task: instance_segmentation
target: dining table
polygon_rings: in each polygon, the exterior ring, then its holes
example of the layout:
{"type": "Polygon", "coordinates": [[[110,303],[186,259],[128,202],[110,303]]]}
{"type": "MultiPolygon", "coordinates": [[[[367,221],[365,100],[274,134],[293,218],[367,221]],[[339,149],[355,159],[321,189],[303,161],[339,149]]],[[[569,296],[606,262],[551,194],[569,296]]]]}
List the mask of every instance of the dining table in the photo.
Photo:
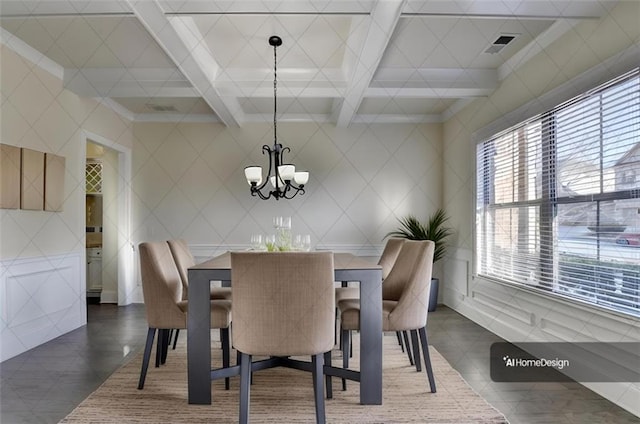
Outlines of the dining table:
{"type": "MultiPolygon", "coordinates": [[[[327,375],[346,378],[360,382],[360,403],[364,405],[382,405],[382,281],[381,266],[366,259],[350,253],[334,252],[334,269],[336,282],[355,282],[359,284],[360,298],[360,360],[359,371],[347,370],[326,364],[323,372],[327,375]]],[[[211,380],[212,378],[211,359],[210,298],[210,287],[212,282],[219,281],[225,286],[231,286],[231,273],[230,251],[189,268],[188,273],[189,286],[188,297],[189,306],[187,316],[188,404],[212,404],[211,380]]]]}

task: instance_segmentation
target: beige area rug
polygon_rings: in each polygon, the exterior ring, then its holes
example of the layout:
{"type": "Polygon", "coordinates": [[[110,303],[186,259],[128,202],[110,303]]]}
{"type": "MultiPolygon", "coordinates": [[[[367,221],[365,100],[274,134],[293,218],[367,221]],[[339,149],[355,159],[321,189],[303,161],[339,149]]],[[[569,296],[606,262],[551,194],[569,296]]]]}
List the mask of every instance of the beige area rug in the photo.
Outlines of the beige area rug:
{"type": "MultiPolygon", "coordinates": [[[[438,393],[429,393],[426,372],[417,373],[401,350],[394,337],[384,337],[383,405],[359,405],[359,383],[349,381],[347,391],[342,391],[340,379],[333,378],[333,399],[326,400],[327,423],[476,423],[491,424],[508,422],[504,416],[473,391],[461,377],[432,346],[430,350],[438,393]]],[[[187,397],[186,337],[182,334],[177,349],[169,352],[166,364],[158,368],[154,367],[155,355],[154,351],[143,391],[137,389],[142,354],[135,355],[131,361],[113,374],[104,384],[86,399],[61,422],[70,423],[233,423],[238,421],[239,376],[232,378],[230,391],[224,391],[224,381],[212,381],[213,405],[188,405],[187,397]]],[[[251,388],[250,419],[252,423],[313,423],[315,419],[311,373],[282,367],[256,372],[251,388]]],[[[212,353],[214,366],[219,366],[221,351],[216,346],[212,353]]],[[[341,364],[340,351],[334,351],[333,364],[341,364]]],[[[352,360],[352,368],[358,369],[357,347],[352,360]]],[[[357,334],[352,345],[358,346],[357,334]]]]}

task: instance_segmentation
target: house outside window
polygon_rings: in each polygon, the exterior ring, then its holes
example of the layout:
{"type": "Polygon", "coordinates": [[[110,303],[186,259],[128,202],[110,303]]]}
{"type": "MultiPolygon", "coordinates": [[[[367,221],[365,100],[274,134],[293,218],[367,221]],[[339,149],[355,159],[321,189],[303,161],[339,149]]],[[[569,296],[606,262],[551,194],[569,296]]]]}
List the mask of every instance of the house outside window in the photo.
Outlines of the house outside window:
{"type": "Polygon", "coordinates": [[[640,173],[640,78],[638,68],[556,107],[480,142],[477,147],[476,200],[476,272],[479,276],[571,299],[621,313],[640,317],[640,178],[635,177],[640,173]]]}

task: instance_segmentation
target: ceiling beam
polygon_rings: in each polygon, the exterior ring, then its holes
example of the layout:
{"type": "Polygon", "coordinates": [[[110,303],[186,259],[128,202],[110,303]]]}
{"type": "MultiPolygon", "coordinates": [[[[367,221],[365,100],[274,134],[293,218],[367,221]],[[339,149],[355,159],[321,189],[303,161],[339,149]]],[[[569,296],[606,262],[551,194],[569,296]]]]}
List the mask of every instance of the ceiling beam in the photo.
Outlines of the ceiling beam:
{"type": "Polygon", "coordinates": [[[379,0],[376,4],[369,19],[368,31],[354,67],[351,74],[345,96],[336,114],[336,126],[345,127],[349,125],[357,111],[382,57],[399,19],[406,0],[379,0]]]}
{"type": "MultiPolygon", "coordinates": [[[[145,0],[127,0],[138,19],[160,46],[174,62],[183,74],[199,92],[204,100],[226,126],[240,126],[242,112],[240,106],[236,99],[223,99],[214,87],[217,64],[201,41],[202,37],[185,37],[186,33],[193,29],[184,27],[180,30],[169,21],[157,1],[145,0]]],[[[176,22],[178,27],[181,22],[176,22]]]]}

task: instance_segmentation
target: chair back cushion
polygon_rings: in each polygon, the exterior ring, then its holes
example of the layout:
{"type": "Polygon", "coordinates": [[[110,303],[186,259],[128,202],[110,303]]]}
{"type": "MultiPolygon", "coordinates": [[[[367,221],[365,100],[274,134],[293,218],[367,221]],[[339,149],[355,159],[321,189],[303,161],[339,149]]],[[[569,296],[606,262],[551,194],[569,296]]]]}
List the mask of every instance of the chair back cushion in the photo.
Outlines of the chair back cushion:
{"type": "Polygon", "coordinates": [[[330,351],[334,344],[335,310],[333,252],[231,252],[233,319],[232,329],[234,346],[241,352],[253,355],[281,356],[298,355],[314,355],[330,351]]]}
{"type": "Polygon", "coordinates": [[[168,244],[163,240],[162,242],[144,242],[139,245],[140,265],[144,299],[148,324],[151,328],[186,328],[186,313],[178,304],[182,299],[182,283],[168,244]]]}
{"type": "Polygon", "coordinates": [[[183,301],[188,299],[188,268],[195,265],[195,260],[189,249],[185,240],[179,239],[167,241],[180,276],[183,289],[182,296],[183,301]]]}
{"type": "Polygon", "coordinates": [[[382,292],[383,300],[399,301],[405,286],[411,277],[414,270],[414,265],[419,253],[417,248],[417,244],[411,242],[409,247],[405,247],[406,243],[411,240],[403,240],[399,247],[396,257],[389,272],[382,285],[382,292]]]}
{"type": "MultiPolygon", "coordinates": [[[[397,300],[397,306],[388,314],[388,322],[383,323],[385,330],[390,331],[416,329],[426,326],[435,243],[431,241],[413,241],[409,240],[404,243],[393,268],[383,285],[383,289],[391,281],[394,287],[401,287],[400,294],[397,300]]],[[[388,301],[397,299],[384,299],[388,301]]]]}
{"type": "Polygon", "coordinates": [[[382,278],[386,279],[396,260],[402,246],[406,239],[400,238],[390,238],[386,243],[383,251],[378,263],[382,268],[382,278]]]}

